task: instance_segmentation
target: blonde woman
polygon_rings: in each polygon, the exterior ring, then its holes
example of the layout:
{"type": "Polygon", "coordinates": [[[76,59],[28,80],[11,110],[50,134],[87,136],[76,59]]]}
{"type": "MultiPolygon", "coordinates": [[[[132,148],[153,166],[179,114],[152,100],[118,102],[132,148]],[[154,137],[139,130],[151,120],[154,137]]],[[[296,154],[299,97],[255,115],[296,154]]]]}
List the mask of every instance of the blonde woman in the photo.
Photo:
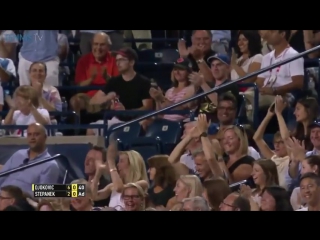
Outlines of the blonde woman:
{"type": "Polygon", "coordinates": [[[124,186],[121,196],[121,198],[124,204],[124,210],[127,211],[145,211],[145,196],[146,196],[145,192],[140,185],[133,183],[129,183],[124,186]]]}
{"type": "Polygon", "coordinates": [[[177,181],[174,189],[175,195],[176,196],[172,198],[168,201],[167,208],[169,210],[175,209],[175,205],[181,203],[184,198],[190,198],[198,196],[202,196],[202,185],[198,177],[194,175],[182,175],[177,181]]]}
{"type": "Polygon", "coordinates": [[[141,155],[137,152],[132,150],[130,151],[118,152],[115,143],[111,143],[108,148],[107,155],[107,165],[102,165],[98,166],[96,174],[92,182],[92,188],[94,200],[97,201],[108,198],[110,195],[110,200],[109,207],[119,207],[124,208],[123,200],[121,202],[121,194],[123,190],[125,184],[130,183],[134,183],[140,186],[145,192],[149,186],[145,163],[141,155]],[[112,183],[108,185],[103,189],[98,191],[98,183],[100,178],[106,171],[110,172],[112,183]],[[119,154],[119,161],[116,167],[115,161],[119,154]]]}
{"type": "Polygon", "coordinates": [[[244,128],[240,125],[236,126],[230,126],[225,129],[223,133],[222,144],[221,144],[224,151],[228,156],[229,159],[226,165],[224,162],[223,156],[221,155],[222,151],[216,151],[219,152],[218,161],[222,170],[224,171],[225,175],[229,182],[229,183],[233,183],[238,182],[244,180],[250,180],[250,182],[253,182],[251,175],[253,169],[252,167],[255,159],[248,155],[248,141],[246,133],[244,128]]]}
{"type": "MultiPolygon", "coordinates": [[[[45,125],[50,124],[50,119],[49,112],[45,109],[39,107],[39,97],[36,91],[33,87],[29,86],[20,86],[14,91],[13,99],[7,95],[6,100],[10,108],[8,113],[3,122],[4,125],[29,125],[36,122],[45,125]]],[[[21,131],[17,129],[16,134],[21,135],[21,131]]]]}

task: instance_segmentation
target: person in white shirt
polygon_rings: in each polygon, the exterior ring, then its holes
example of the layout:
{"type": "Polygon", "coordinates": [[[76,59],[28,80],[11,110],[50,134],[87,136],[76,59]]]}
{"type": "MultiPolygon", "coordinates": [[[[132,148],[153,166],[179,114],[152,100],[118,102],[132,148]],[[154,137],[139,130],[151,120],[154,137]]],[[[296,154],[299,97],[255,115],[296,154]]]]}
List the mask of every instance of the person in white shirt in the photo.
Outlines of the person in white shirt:
{"type": "MultiPolygon", "coordinates": [[[[256,83],[259,88],[259,108],[270,106],[274,101],[276,95],[286,96],[288,101],[292,100],[291,92],[302,89],[304,82],[304,61],[302,57],[293,61],[266,72],[259,75],[256,83]]],[[[261,69],[284,60],[292,57],[299,53],[287,44],[290,36],[290,30],[270,30],[270,33],[268,37],[268,42],[274,47],[273,51],[263,57],[261,65],[261,69]]],[[[252,105],[253,109],[254,100],[254,91],[246,91],[245,95],[252,105]]]]}
{"type": "Polygon", "coordinates": [[[301,196],[305,199],[307,206],[307,207],[296,210],[297,211],[320,211],[320,178],[317,174],[310,172],[306,173],[301,177],[300,182],[300,186],[301,196]]]}
{"type": "Polygon", "coordinates": [[[4,103],[4,93],[1,83],[10,81],[13,77],[16,77],[16,69],[14,64],[12,60],[8,58],[0,58],[0,111],[2,111],[4,103]]]}
{"type": "MultiPolygon", "coordinates": [[[[260,69],[263,56],[262,57],[261,50],[261,43],[259,33],[255,30],[241,30],[238,35],[238,47],[232,52],[231,65],[232,68],[231,73],[231,80],[236,80],[260,69]]],[[[251,77],[243,82],[250,83],[255,82],[257,77],[251,77]]]]}
{"type": "Polygon", "coordinates": [[[3,58],[9,58],[14,61],[16,60],[16,49],[19,43],[19,41],[16,34],[11,30],[0,30],[0,57],[3,58]]]}
{"type": "MultiPolygon", "coordinates": [[[[14,100],[10,96],[6,96],[6,100],[10,108],[8,113],[3,122],[4,125],[29,125],[33,123],[38,123],[44,125],[50,124],[50,119],[49,112],[45,109],[39,107],[39,99],[38,94],[34,88],[30,86],[20,86],[15,90],[14,95],[14,100]]],[[[14,135],[21,135],[23,131],[17,130],[14,135]]],[[[24,136],[26,136],[26,131],[24,131],[24,136]]]]}
{"type": "Polygon", "coordinates": [[[123,47],[124,45],[124,31],[122,30],[80,30],[80,46],[81,54],[83,55],[87,54],[91,52],[92,42],[93,38],[96,33],[103,32],[107,34],[110,38],[111,41],[110,48],[111,51],[117,51],[123,47]]]}

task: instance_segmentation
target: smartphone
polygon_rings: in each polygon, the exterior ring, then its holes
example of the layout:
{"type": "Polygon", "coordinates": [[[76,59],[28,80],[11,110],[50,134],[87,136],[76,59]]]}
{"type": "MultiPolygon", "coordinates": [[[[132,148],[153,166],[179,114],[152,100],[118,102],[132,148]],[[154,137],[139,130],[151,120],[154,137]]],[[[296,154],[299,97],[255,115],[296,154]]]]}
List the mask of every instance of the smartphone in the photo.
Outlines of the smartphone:
{"type": "Polygon", "coordinates": [[[158,90],[159,88],[158,84],[157,83],[154,79],[151,79],[151,88],[154,88],[158,90]]]}
{"type": "Polygon", "coordinates": [[[237,182],[230,185],[229,186],[232,191],[238,191],[239,190],[241,185],[246,184],[247,186],[247,180],[242,180],[244,181],[237,182]]]}

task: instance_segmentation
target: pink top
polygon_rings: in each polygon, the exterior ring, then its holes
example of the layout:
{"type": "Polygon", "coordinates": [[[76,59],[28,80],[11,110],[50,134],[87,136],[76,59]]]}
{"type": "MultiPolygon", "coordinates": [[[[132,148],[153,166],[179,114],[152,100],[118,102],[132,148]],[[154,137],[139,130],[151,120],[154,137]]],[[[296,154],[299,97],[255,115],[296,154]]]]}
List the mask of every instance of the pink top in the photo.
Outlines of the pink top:
{"type": "MultiPolygon", "coordinates": [[[[170,101],[174,103],[177,103],[183,100],[185,95],[186,95],[188,87],[183,88],[183,89],[178,92],[174,92],[175,87],[171,87],[173,88],[168,89],[165,95],[166,98],[170,101]]],[[[185,116],[174,114],[172,115],[166,114],[162,117],[165,119],[172,121],[181,121],[187,117],[185,116]]]]}

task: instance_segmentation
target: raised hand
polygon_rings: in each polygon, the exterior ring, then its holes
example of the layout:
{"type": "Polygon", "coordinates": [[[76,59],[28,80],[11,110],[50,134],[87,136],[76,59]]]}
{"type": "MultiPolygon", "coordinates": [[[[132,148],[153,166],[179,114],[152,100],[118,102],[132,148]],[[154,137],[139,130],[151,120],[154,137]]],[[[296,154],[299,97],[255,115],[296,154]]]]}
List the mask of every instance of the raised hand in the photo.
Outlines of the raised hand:
{"type": "Polygon", "coordinates": [[[189,74],[189,80],[193,85],[197,86],[201,86],[203,84],[204,80],[204,78],[203,74],[195,72],[191,72],[193,73],[189,74]]]}
{"type": "Polygon", "coordinates": [[[285,108],[286,108],[287,104],[282,97],[283,96],[277,95],[275,99],[275,110],[276,114],[281,114],[285,108]]]}
{"type": "Polygon", "coordinates": [[[198,117],[197,123],[197,127],[200,133],[207,132],[210,124],[211,123],[207,121],[207,116],[204,114],[199,114],[198,117]]]}
{"type": "Polygon", "coordinates": [[[178,42],[178,49],[180,56],[180,57],[187,58],[190,53],[190,51],[191,50],[187,49],[186,45],[186,41],[184,39],[180,39],[178,42]]]}

